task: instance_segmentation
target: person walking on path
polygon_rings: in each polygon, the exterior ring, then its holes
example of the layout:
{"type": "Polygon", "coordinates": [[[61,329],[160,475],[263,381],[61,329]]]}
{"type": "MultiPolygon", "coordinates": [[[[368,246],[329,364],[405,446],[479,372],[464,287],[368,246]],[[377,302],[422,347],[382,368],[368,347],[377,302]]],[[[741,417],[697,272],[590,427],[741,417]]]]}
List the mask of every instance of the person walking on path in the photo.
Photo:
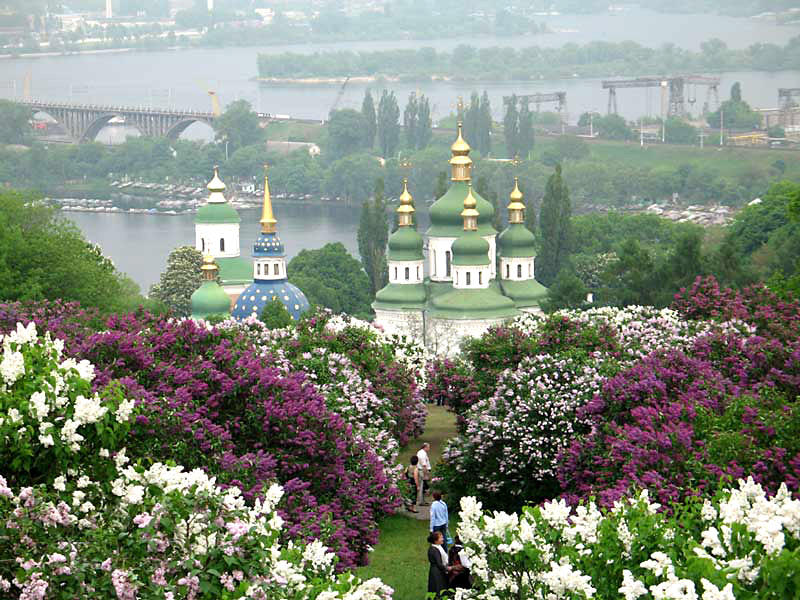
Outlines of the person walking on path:
{"type": "Polygon", "coordinates": [[[418,500],[418,491],[421,482],[419,472],[418,464],[419,460],[417,456],[415,455],[410,458],[410,463],[407,467],[405,473],[406,480],[409,486],[409,494],[405,502],[407,510],[414,513],[419,513],[415,505],[418,500]]]}
{"type": "Polygon", "coordinates": [[[421,485],[418,486],[417,503],[420,506],[426,506],[427,504],[424,497],[427,490],[428,490],[431,477],[431,473],[432,469],[428,453],[430,450],[430,443],[424,442],[417,454],[418,462],[418,470],[420,474],[421,485]]]}
{"type": "Polygon", "coordinates": [[[433,493],[434,501],[431,506],[430,515],[430,533],[441,532],[443,539],[442,545],[446,553],[447,550],[446,536],[449,520],[448,509],[446,503],[442,500],[442,496],[441,492],[437,491],[433,493]]]}
{"type": "Polygon", "coordinates": [[[442,533],[438,531],[431,533],[428,537],[428,541],[431,545],[428,550],[428,559],[430,564],[427,589],[429,594],[435,594],[435,598],[442,598],[442,593],[449,588],[448,577],[450,567],[447,566],[448,558],[446,551],[443,547],[445,541],[442,533]]]}

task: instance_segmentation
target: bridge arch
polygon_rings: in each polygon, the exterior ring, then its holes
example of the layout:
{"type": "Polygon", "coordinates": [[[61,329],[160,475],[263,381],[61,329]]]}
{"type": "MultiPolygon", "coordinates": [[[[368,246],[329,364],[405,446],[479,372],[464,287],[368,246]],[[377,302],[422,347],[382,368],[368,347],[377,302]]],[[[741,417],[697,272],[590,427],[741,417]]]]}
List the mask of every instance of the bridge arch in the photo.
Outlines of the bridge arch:
{"type": "Polygon", "coordinates": [[[209,120],[202,118],[193,118],[186,118],[179,121],[167,130],[166,137],[171,140],[177,140],[183,132],[195,123],[201,123],[213,128],[212,124],[209,120]]]}
{"type": "Polygon", "coordinates": [[[122,115],[115,113],[107,113],[95,118],[89,124],[79,137],[79,142],[93,142],[102,129],[103,129],[109,124],[111,120],[117,117],[124,118],[122,115]]]}

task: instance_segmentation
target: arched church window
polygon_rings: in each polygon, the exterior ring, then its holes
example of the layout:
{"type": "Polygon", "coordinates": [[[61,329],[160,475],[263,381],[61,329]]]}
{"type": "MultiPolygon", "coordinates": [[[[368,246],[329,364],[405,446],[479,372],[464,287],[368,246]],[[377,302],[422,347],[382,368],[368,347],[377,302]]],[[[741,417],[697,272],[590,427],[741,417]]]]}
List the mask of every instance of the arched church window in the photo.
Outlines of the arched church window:
{"type": "Polygon", "coordinates": [[[201,238],[201,251],[204,252],[205,252],[205,242],[204,238],[201,238]]]}
{"type": "Polygon", "coordinates": [[[517,266],[517,276],[518,278],[522,278],[522,266],[523,265],[519,264],[517,266]]]}
{"type": "Polygon", "coordinates": [[[478,279],[479,285],[482,285],[482,272],[479,272],[478,275],[478,279]]]}
{"type": "Polygon", "coordinates": [[[418,265],[416,268],[416,277],[418,281],[420,278],[420,268],[418,265]]]}
{"type": "Polygon", "coordinates": [[[256,265],[257,275],[261,275],[261,263],[257,263],[256,265]]]}
{"type": "Polygon", "coordinates": [[[452,254],[450,251],[446,251],[446,277],[451,277],[451,270],[452,254]]]}
{"type": "Polygon", "coordinates": [[[397,280],[398,278],[398,268],[396,267],[394,267],[394,279],[397,280]]]}
{"type": "Polygon", "coordinates": [[[468,270],[466,273],[466,284],[467,286],[471,285],[471,274],[468,270]]]}
{"type": "Polygon", "coordinates": [[[533,276],[532,269],[532,262],[528,264],[528,276],[531,277],[533,276]]]}
{"type": "Polygon", "coordinates": [[[275,262],[273,270],[274,275],[278,275],[279,273],[279,264],[275,262]]]}
{"type": "Polygon", "coordinates": [[[437,272],[436,265],[436,252],[435,250],[431,250],[431,273],[432,277],[435,277],[437,272]]]}
{"type": "Polygon", "coordinates": [[[506,264],[506,277],[507,279],[510,278],[510,265],[506,264]]]}
{"type": "Polygon", "coordinates": [[[405,267],[405,279],[407,282],[410,278],[410,269],[409,267],[405,267]]]}
{"type": "Polygon", "coordinates": [[[220,252],[224,252],[225,250],[225,242],[224,238],[220,238],[220,252]]]}

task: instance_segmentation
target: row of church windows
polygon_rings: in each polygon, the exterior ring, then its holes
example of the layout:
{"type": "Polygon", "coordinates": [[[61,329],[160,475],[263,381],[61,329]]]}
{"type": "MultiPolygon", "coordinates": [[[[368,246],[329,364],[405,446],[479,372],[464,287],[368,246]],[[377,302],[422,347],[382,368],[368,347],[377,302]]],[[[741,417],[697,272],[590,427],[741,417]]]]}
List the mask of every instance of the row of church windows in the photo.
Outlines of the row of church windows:
{"type": "MultiPolygon", "coordinates": [[[[408,281],[410,278],[410,268],[405,266],[404,271],[405,280],[408,281]]],[[[418,265],[416,268],[416,278],[420,280],[420,268],[418,265]]],[[[394,267],[394,279],[397,280],[398,278],[398,267],[394,267]]]]}
{"type": "MultiPolygon", "coordinates": [[[[273,263],[273,275],[280,275],[280,268],[279,263],[273,263]]],[[[261,270],[262,264],[257,262],[256,267],[257,276],[262,274],[262,268],[261,270]]],[[[269,264],[264,264],[263,275],[269,275],[269,264]]]]}
{"type": "MultiPolygon", "coordinates": [[[[219,246],[220,252],[225,252],[225,242],[224,238],[220,238],[219,246]]],[[[201,237],[201,252],[205,252],[206,248],[205,239],[201,237]]]]}
{"type": "MultiPolygon", "coordinates": [[[[523,267],[520,263],[517,266],[517,277],[520,278],[523,276],[523,267]]],[[[506,264],[506,279],[510,278],[510,265],[506,264]]],[[[528,267],[528,276],[531,277],[533,276],[532,270],[532,266],[529,262],[528,267]]]]}
{"type": "MultiPolygon", "coordinates": [[[[467,271],[465,274],[465,285],[470,286],[472,278],[471,277],[471,272],[467,271]]],[[[478,271],[478,285],[482,285],[482,271],[478,271]]],[[[458,272],[456,272],[455,277],[455,284],[458,285],[459,281],[458,272]]]]}

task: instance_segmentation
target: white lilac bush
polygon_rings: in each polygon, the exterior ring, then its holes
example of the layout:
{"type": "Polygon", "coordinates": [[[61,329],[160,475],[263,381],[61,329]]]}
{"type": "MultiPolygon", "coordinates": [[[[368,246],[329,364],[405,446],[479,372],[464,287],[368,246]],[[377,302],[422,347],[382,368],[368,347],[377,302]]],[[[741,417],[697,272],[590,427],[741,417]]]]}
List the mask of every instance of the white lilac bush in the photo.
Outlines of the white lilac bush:
{"type": "Polygon", "coordinates": [[[200,469],[188,471],[176,464],[130,464],[124,445],[135,403],[125,399],[123,387],[114,383],[92,394],[93,365],[86,361],[62,360],[62,342],[38,334],[33,324],[3,336],[0,374],[0,596],[36,600],[84,597],[129,600],[196,598],[320,599],[387,600],[392,592],[378,580],[361,581],[351,575],[333,573],[337,557],[318,541],[307,544],[282,543],[283,521],[276,509],[283,493],[277,483],[251,505],[247,505],[238,487],[224,488],[200,469]]]}
{"type": "Polygon", "coordinates": [[[516,370],[508,370],[501,374],[494,396],[477,402],[467,411],[465,432],[451,441],[445,451],[444,460],[450,479],[469,483],[469,487],[460,491],[491,499],[494,506],[518,505],[535,496],[551,490],[543,489],[542,481],[555,479],[556,461],[559,455],[588,424],[576,414],[576,410],[591,400],[603,381],[602,362],[582,356],[540,354],[525,357],[516,370]]]}
{"type": "Polygon", "coordinates": [[[600,510],[591,502],[572,509],[562,501],[548,502],[539,507],[525,507],[521,514],[487,513],[473,497],[462,498],[458,532],[472,561],[475,590],[457,590],[456,600],[516,600],[521,598],[539,600],[619,599],[630,600],[726,600],[759,598],[792,599],[800,597],[800,500],[793,499],[784,484],[772,498],[750,478],[722,491],[712,500],[690,499],[669,516],[651,501],[646,491],[617,503],[612,510],[600,510]]]}

